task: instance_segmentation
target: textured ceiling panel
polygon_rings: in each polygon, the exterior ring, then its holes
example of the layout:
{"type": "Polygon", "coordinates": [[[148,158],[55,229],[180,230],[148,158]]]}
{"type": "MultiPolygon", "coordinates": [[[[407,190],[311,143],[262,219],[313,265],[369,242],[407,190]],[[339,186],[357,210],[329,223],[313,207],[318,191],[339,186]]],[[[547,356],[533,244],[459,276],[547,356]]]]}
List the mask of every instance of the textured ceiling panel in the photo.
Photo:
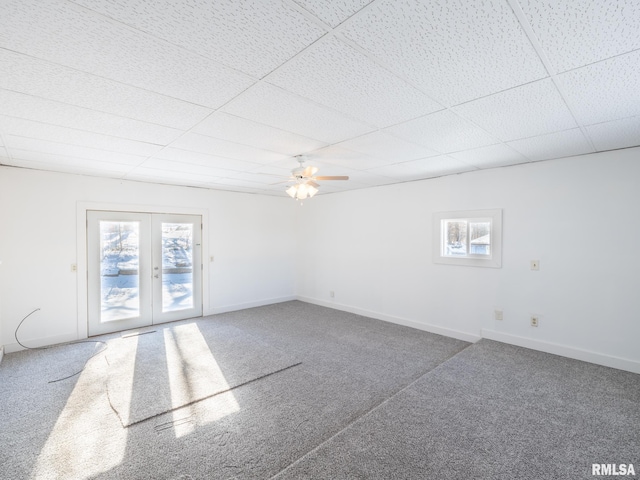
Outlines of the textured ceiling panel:
{"type": "Polygon", "coordinates": [[[228,104],[224,109],[228,113],[295,133],[327,143],[334,143],[372,131],[374,127],[352,119],[273,86],[259,83],[228,104]]]}
{"type": "Polygon", "coordinates": [[[167,127],[143,122],[83,108],[4,90],[0,90],[0,103],[3,114],[44,123],[134,140],[161,145],[166,145],[181,135],[182,131],[167,127]]]}
{"type": "Polygon", "coordinates": [[[171,172],[194,174],[200,174],[207,177],[217,177],[215,178],[226,177],[232,175],[237,172],[213,166],[189,163],[184,161],[177,161],[155,158],[143,162],[139,167],[158,170],[173,171],[171,172]]]}
{"type": "Polygon", "coordinates": [[[563,99],[550,78],[519,87],[455,107],[455,112],[472,121],[498,138],[504,141],[535,136],[573,128],[577,126],[563,99]]]}
{"type": "Polygon", "coordinates": [[[437,157],[390,165],[372,169],[371,172],[386,176],[401,182],[417,180],[436,177],[452,173],[466,172],[476,170],[476,168],[465,163],[445,155],[437,157]]]}
{"type": "Polygon", "coordinates": [[[412,142],[406,141],[381,131],[377,131],[366,135],[337,144],[336,147],[342,148],[385,160],[386,163],[395,163],[422,158],[434,156],[438,154],[438,152],[412,142]]]}
{"type": "Polygon", "coordinates": [[[488,168],[515,164],[527,162],[529,160],[511,148],[503,144],[497,144],[461,152],[453,153],[450,156],[467,164],[479,168],[488,168]]]}
{"type": "MultiPolygon", "coordinates": [[[[383,158],[373,156],[363,153],[350,150],[335,145],[320,149],[307,156],[309,164],[316,165],[324,163],[359,170],[364,170],[388,164],[394,162],[383,158]]],[[[323,172],[322,175],[334,175],[334,173],[323,172]]]]}
{"type": "Polygon", "coordinates": [[[329,1],[319,2],[316,0],[293,0],[298,4],[327,24],[334,28],[371,2],[371,0],[351,0],[329,1]]]}
{"type": "Polygon", "coordinates": [[[420,0],[407,0],[400,2],[392,0],[384,0],[377,3],[351,22],[341,33],[377,57],[387,62],[393,70],[408,79],[428,93],[434,100],[449,106],[457,104],[547,76],[547,73],[511,9],[506,1],[471,0],[454,2],[446,0],[424,2],[420,0]]]}
{"type": "Polygon", "coordinates": [[[508,145],[525,156],[532,161],[546,160],[554,158],[558,158],[589,153],[595,151],[579,128],[574,129],[508,142],[508,145]]]}
{"type": "Polygon", "coordinates": [[[558,73],[640,48],[640,2],[636,0],[591,0],[587,1],[571,0],[518,0],[541,45],[558,73]]]}
{"type": "Polygon", "coordinates": [[[197,186],[207,182],[217,180],[217,177],[213,176],[208,176],[197,173],[181,173],[179,178],[175,171],[149,168],[143,167],[136,167],[124,177],[125,179],[148,181],[150,177],[155,181],[162,183],[192,186],[197,186]]]}
{"type": "Polygon", "coordinates": [[[322,142],[266,125],[235,116],[220,112],[216,112],[194,128],[192,132],[258,148],[272,151],[288,155],[296,155],[320,148],[326,144],[322,142]]]}
{"type": "Polygon", "coordinates": [[[579,122],[586,124],[593,124],[621,118],[640,115],[640,51],[607,60],[560,75],[558,79],[579,122]]]}
{"type": "Polygon", "coordinates": [[[249,160],[256,163],[269,163],[286,158],[286,155],[256,148],[206,136],[192,133],[188,133],[172,143],[172,146],[181,149],[218,156],[240,160],[249,160]]]}
{"type": "Polygon", "coordinates": [[[261,166],[259,164],[246,161],[216,156],[210,154],[188,151],[172,147],[164,149],[153,157],[156,159],[162,159],[193,164],[213,167],[233,171],[245,171],[261,166]]]}
{"type": "Polygon", "coordinates": [[[323,182],[322,194],[591,152],[640,145],[640,3],[635,0],[346,0],[327,1],[295,0],[2,0],[0,10],[0,164],[181,185],[286,196],[273,179],[289,177],[297,154],[307,154],[309,165],[321,166],[321,175],[349,175],[350,181],[323,182]]]}
{"type": "Polygon", "coordinates": [[[599,124],[586,127],[588,133],[598,151],[610,150],[640,145],[640,116],[599,124]]]}
{"type": "Polygon", "coordinates": [[[103,174],[110,176],[121,177],[127,173],[132,167],[124,163],[106,162],[91,159],[71,157],[66,155],[62,155],[24,150],[15,149],[11,151],[12,157],[10,164],[27,168],[31,168],[70,173],[75,173],[92,175],[103,174]]]}
{"type": "Polygon", "coordinates": [[[477,126],[448,110],[444,110],[409,121],[385,130],[395,135],[426,146],[441,153],[448,153],[498,143],[500,141],[477,126]]]}
{"type": "Polygon", "coordinates": [[[325,33],[325,31],[280,0],[189,0],[124,0],[108,2],[101,0],[72,0],[77,3],[141,30],[236,69],[260,78],[303,49],[325,33]]]}
{"type": "Polygon", "coordinates": [[[207,61],[200,56],[152,37],[62,0],[52,0],[45,2],[34,0],[5,0],[0,18],[0,46],[12,50],[117,81],[209,107],[218,107],[251,85],[253,81],[247,76],[222,65],[207,61]]]}
{"type": "Polygon", "coordinates": [[[436,157],[421,159],[400,164],[399,165],[412,171],[423,174],[427,174],[433,176],[440,176],[448,174],[474,170],[474,167],[450,156],[444,155],[436,157]]]}
{"type": "Polygon", "coordinates": [[[442,106],[434,102],[424,94],[376,64],[337,38],[333,37],[318,43],[308,50],[307,55],[297,57],[268,77],[267,81],[297,94],[366,122],[371,122],[380,127],[392,125],[424,114],[442,109],[442,106]],[[375,102],[370,101],[375,97],[375,102]]]}
{"type": "Polygon", "coordinates": [[[7,135],[12,135],[80,146],[147,157],[157,153],[162,147],[157,145],[89,132],[81,130],[63,127],[0,115],[0,131],[7,135]]]}
{"type": "Polygon", "coordinates": [[[0,79],[1,88],[126,117],[181,129],[190,128],[206,117],[212,110],[145,90],[133,87],[26,56],[0,49],[0,71],[4,72],[0,79]]]}
{"type": "Polygon", "coordinates": [[[7,146],[12,152],[16,150],[21,150],[46,153],[68,157],[87,159],[110,163],[119,163],[133,166],[138,165],[144,161],[147,157],[126,154],[117,152],[101,150],[94,148],[90,148],[62,143],[15,136],[6,134],[5,139],[7,146]]]}

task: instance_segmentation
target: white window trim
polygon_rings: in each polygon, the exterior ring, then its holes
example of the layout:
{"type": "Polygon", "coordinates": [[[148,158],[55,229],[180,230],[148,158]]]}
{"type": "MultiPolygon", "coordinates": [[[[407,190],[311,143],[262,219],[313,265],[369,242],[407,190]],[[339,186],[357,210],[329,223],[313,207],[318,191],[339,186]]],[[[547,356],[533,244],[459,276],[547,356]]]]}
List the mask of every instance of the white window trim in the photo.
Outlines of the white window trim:
{"type": "Polygon", "coordinates": [[[437,212],[433,214],[433,262],[440,264],[484,267],[495,268],[501,268],[502,260],[502,209],[491,209],[487,210],[458,211],[444,212],[437,212]],[[443,255],[443,234],[442,230],[443,220],[449,220],[451,219],[466,219],[471,221],[483,219],[487,219],[491,220],[491,256],[483,259],[479,256],[453,257],[443,255]]]}

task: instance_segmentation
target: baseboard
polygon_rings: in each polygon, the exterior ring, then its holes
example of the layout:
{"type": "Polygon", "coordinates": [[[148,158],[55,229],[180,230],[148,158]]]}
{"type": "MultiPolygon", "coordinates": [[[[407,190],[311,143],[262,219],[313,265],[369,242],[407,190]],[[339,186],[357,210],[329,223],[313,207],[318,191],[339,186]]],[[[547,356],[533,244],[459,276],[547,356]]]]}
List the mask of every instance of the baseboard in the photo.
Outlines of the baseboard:
{"type": "Polygon", "coordinates": [[[4,354],[4,346],[0,346],[0,363],[1,365],[4,354]]]}
{"type": "Polygon", "coordinates": [[[531,339],[515,335],[503,333],[488,329],[482,329],[482,337],[488,339],[523,347],[558,355],[574,359],[640,374],[640,362],[628,359],[603,354],[564,345],[554,343],[531,339]]]}
{"type": "Polygon", "coordinates": [[[420,322],[399,317],[380,313],[346,305],[333,302],[329,302],[303,296],[296,296],[297,300],[308,303],[356,314],[405,326],[469,342],[474,343],[482,339],[479,335],[420,322]]]}
{"type": "Polygon", "coordinates": [[[224,313],[269,305],[291,301],[298,299],[294,294],[290,296],[272,298],[256,301],[213,308],[204,313],[204,316],[224,313]]]}
{"type": "MultiPolygon", "coordinates": [[[[65,335],[60,335],[35,339],[20,339],[21,342],[31,348],[36,348],[70,342],[78,340],[75,334],[67,334],[65,335]]],[[[17,343],[4,345],[5,353],[13,353],[26,349],[17,343]]]]}

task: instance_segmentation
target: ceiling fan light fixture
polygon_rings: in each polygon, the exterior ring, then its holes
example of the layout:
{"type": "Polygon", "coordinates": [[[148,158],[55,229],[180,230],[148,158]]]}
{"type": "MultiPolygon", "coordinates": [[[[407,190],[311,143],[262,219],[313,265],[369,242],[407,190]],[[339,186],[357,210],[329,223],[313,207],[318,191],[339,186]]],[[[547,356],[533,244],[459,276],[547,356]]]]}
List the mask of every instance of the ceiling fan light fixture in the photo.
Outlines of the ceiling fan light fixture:
{"type": "Polygon", "coordinates": [[[319,189],[311,185],[304,183],[301,183],[290,186],[286,191],[291,197],[297,200],[302,200],[313,197],[319,190],[319,189]]]}

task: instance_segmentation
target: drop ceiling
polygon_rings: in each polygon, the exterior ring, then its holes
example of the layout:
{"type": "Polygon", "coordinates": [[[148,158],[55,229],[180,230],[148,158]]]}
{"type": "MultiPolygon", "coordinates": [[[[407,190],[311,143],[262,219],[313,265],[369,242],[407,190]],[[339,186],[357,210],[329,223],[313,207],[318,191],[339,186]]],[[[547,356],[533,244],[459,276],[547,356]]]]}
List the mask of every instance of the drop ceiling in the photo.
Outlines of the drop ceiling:
{"type": "Polygon", "coordinates": [[[305,154],[321,175],[349,175],[349,182],[322,182],[321,194],[623,148],[640,145],[640,3],[636,0],[431,0],[338,0],[215,0],[3,0],[0,21],[0,165],[262,194],[285,196],[283,183],[297,164],[294,155],[305,154]]]}

